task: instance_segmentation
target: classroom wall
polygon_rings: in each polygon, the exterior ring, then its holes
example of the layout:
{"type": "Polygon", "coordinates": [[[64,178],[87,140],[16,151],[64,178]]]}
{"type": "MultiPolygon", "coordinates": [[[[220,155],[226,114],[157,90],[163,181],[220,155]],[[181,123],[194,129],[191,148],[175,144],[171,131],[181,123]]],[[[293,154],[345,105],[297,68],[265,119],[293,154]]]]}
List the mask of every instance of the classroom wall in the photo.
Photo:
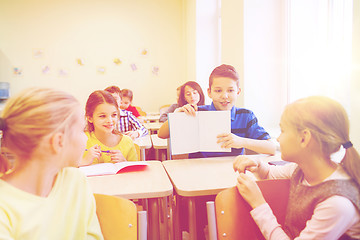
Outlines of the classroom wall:
{"type": "Polygon", "coordinates": [[[134,104],[140,106],[146,111],[157,111],[161,105],[176,102],[176,88],[182,83],[186,81],[187,72],[185,46],[184,4],[182,0],[103,0],[99,1],[79,0],[6,0],[0,2],[0,81],[11,82],[10,90],[12,95],[27,87],[34,86],[54,87],[65,90],[73,94],[84,104],[92,90],[103,89],[110,85],[117,85],[121,88],[131,88],[134,93],[134,104]],[[14,74],[14,68],[19,68],[22,74],[14,74]],[[113,63],[116,58],[120,60],[121,64],[113,63]],[[83,61],[83,65],[78,64],[77,58],[83,61]]]}

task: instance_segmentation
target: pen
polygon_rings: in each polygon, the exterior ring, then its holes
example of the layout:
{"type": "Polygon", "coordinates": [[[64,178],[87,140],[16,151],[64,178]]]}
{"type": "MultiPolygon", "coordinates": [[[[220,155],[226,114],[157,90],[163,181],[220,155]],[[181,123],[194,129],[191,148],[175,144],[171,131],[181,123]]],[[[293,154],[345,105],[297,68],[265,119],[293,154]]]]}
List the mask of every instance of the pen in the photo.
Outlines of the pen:
{"type": "MultiPolygon", "coordinates": [[[[106,153],[110,153],[110,150],[105,150],[107,151],[100,151],[106,153]]],[[[88,149],[85,149],[85,151],[88,151],[88,149]]]]}

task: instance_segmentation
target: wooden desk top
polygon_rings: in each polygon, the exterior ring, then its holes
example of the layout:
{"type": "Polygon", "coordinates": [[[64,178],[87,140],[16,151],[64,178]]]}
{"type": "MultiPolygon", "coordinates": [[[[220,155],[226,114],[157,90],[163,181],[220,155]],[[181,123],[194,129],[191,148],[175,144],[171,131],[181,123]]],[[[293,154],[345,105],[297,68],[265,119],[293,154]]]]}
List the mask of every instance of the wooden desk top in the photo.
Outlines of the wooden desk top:
{"type": "Polygon", "coordinates": [[[130,199],[135,199],[154,198],[165,197],[171,195],[173,191],[173,187],[160,161],[147,161],[149,165],[145,170],[141,171],[121,173],[120,174],[112,175],[88,177],[88,182],[89,182],[94,193],[98,193],[102,194],[119,196],[130,199]]]}
{"type": "Polygon", "coordinates": [[[134,140],[134,143],[138,145],[140,149],[148,149],[152,147],[152,143],[150,135],[148,133],[148,135],[138,138],[134,140]]]}
{"type": "Polygon", "coordinates": [[[157,134],[152,134],[151,137],[152,143],[154,148],[157,149],[167,149],[168,145],[168,141],[167,139],[163,139],[159,138],[157,134]]]}
{"type": "Polygon", "coordinates": [[[232,166],[235,157],[222,157],[220,158],[185,159],[164,161],[163,164],[177,193],[182,196],[193,196],[214,195],[227,188],[235,186],[236,184],[238,173],[235,173],[232,166]]]}
{"type": "Polygon", "coordinates": [[[163,123],[157,122],[152,122],[148,123],[144,123],[144,127],[150,130],[157,130],[161,128],[159,127],[161,127],[163,123]]]}

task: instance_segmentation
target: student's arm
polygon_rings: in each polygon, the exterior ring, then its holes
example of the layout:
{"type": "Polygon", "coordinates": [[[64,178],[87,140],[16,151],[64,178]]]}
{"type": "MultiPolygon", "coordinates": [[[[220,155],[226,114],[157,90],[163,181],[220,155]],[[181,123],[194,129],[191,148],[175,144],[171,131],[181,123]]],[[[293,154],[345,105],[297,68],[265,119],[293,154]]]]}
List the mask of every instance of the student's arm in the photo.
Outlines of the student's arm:
{"type": "MultiPolygon", "coordinates": [[[[315,208],[314,213],[309,221],[307,221],[306,226],[295,239],[297,240],[308,239],[338,239],[352,226],[359,220],[359,215],[351,201],[344,197],[340,196],[333,196],[318,204],[315,208]]],[[[290,239],[278,223],[271,209],[268,204],[263,204],[253,209],[250,213],[256,223],[266,239],[286,240],[290,239]]]]}
{"type": "Polygon", "coordinates": [[[218,135],[218,141],[216,142],[221,143],[222,148],[244,148],[257,152],[257,153],[268,154],[272,155],[275,154],[276,146],[270,139],[266,140],[262,140],[239,137],[231,133],[229,134],[222,134],[218,135]]]}
{"type": "Polygon", "coordinates": [[[129,123],[129,126],[130,124],[133,131],[137,131],[139,135],[139,137],[143,136],[148,135],[148,131],[140,122],[131,112],[127,112],[128,119],[129,123]]]}
{"type": "Polygon", "coordinates": [[[169,129],[168,120],[166,120],[161,126],[159,130],[158,131],[158,137],[164,139],[169,138],[170,136],[169,129]]]}

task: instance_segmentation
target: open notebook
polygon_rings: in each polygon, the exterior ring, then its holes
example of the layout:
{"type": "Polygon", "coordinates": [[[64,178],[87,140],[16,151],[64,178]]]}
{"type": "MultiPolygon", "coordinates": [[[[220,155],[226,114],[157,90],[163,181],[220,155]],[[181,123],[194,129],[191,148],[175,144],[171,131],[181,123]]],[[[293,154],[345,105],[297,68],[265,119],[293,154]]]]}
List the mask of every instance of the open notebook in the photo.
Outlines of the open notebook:
{"type": "Polygon", "coordinates": [[[171,151],[172,155],[197,152],[199,151],[206,152],[230,152],[232,148],[221,148],[221,145],[217,141],[218,134],[231,133],[231,124],[230,111],[198,111],[195,116],[190,116],[182,112],[178,113],[169,113],[169,125],[170,135],[171,151]]]}
{"type": "Polygon", "coordinates": [[[143,161],[126,161],[128,162],[108,163],[103,163],[86,166],[79,167],[80,170],[87,176],[88,176],[111,175],[121,173],[121,172],[136,171],[144,170],[148,165],[148,163],[143,161]]]}

